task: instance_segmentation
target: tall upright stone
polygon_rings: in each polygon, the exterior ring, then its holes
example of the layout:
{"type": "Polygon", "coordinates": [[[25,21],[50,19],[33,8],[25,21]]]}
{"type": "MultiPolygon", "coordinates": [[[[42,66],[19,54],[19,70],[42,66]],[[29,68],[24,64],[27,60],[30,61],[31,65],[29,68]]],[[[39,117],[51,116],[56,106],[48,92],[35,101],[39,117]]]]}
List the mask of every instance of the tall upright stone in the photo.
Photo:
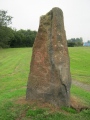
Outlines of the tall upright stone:
{"type": "Polygon", "coordinates": [[[70,88],[71,84],[70,67],[68,51],[66,37],[64,26],[63,14],[62,10],[56,7],[49,12],[45,15],[41,16],[40,21],[40,23],[37,35],[34,43],[32,57],[30,69],[30,72],[28,80],[27,87],[26,99],[29,100],[42,100],[48,102],[57,106],[70,106],[70,88]]]}

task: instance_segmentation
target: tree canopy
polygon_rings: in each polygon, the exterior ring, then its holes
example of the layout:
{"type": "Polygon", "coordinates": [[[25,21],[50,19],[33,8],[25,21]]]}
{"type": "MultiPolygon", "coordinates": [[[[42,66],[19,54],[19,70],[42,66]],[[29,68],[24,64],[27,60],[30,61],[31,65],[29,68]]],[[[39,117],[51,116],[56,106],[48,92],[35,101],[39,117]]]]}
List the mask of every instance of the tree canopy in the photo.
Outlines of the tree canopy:
{"type": "MultiPolygon", "coordinates": [[[[11,48],[20,47],[32,47],[37,33],[37,31],[33,31],[29,29],[27,30],[22,30],[24,29],[19,30],[15,30],[7,26],[9,26],[12,22],[11,23],[12,19],[12,18],[11,16],[7,14],[7,11],[1,10],[0,11],[0,47],[2,48],[13,47],[11,48]]],[[[83,46],[83,41],[82,37],[78,38],[72,38],[68,40],[67,41],[68,47],[81,46],[83,46]]],[[[87,41],[90,42],[90,40],[87,41]]]]}
{"type": "Polygon", "coordinates": [[[6,26],[10,24],[11,24],[12,17],[8,15],[7,16],[7,11],[1,10],[0,11],[0,26],[6,26]]]}
{"type": "Polygon", "coordinates": [[[68,40],[67,41],[68,47],[81,46],[83,46],[83,41],[82,37],[78,38],[72,38],[68,40]]]}
{"type": "Polygon", "coordinates": [[[9,42],[11,36],[10,35],[12,30],[11,29],[11,28],[6,27],[10,24],[11,24],[12,17],[8,15],[7,16],[7,11],[1,10],[0,11],[0,47],[5,48],[5,47],[9,47],[8,41],[9,42]]]}
{"type": "Polygon", "coordinates": [[[11,40],[10,43],[10,47],[14,48],[13,47],[15,48],[16,47],[32,47],[37,33],[36,31],[26,30],[21,30],[23,29],[17,31],[13,31],[14,36],[11,40]]]}
{"type": "Polygon", "coordinates": [[[21,30],[23,29],[16,31],[18,30],[15,30],[7,26],[11,24],[12,17],[8,15],[7,16],[7,11],[1,10],[0,11],[0,46],[1,48],[14,47],[32,47],[37,33],[36,31],[26,30],[21,30]]]}

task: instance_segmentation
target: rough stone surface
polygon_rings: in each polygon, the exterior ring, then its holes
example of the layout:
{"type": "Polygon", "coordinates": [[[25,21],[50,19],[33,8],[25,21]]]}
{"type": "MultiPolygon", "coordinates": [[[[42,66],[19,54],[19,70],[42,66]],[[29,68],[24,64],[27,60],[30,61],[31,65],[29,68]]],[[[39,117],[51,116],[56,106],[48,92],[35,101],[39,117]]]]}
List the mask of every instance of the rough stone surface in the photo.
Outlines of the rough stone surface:
{"type": "Polygon", "coordinates": [[[70,88],[71,84],[70,67],[68,51],[66,38],[66,34],[64,29],[64,25],[63,14],[62,10],[56,7],[57,8],[54,8],[49,12],[45,15],[41,16],[40,21],[40,23],[38,31],[33,48],[32,58],[31,62],[29,78],[28,80],[27,87],[26,99],[29,100],[29,99],[32,100],[38,99],[36,100],[42,100],[48,102],[57,106],[70,106],[70,88]]]}

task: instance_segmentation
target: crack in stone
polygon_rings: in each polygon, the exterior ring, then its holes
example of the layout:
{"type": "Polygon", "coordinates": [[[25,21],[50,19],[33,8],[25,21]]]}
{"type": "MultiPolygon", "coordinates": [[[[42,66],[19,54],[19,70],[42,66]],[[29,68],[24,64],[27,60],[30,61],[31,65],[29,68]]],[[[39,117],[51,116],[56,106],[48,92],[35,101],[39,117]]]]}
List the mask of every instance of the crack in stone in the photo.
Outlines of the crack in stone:
{"type": "MultiPolygon", "coordinates": [[[[49,56],[50,56],[50,64],[51,64],[51,81],[54,81],[54,76],[53,76],[54,74],[53,73],[54,71],[53,70],[55,69],[54,58],[53,58],[54,50],[53,50],[53,45],[52,45],[52,21],[50,27],[48,31],[49,32],[49,41],[50,43],[49,43],[49,56]],[[49,31],[50,31],[50,32],[49,31]]],[[[51,22],[53,18],[53,13],[51,12],[51,22]]]]}

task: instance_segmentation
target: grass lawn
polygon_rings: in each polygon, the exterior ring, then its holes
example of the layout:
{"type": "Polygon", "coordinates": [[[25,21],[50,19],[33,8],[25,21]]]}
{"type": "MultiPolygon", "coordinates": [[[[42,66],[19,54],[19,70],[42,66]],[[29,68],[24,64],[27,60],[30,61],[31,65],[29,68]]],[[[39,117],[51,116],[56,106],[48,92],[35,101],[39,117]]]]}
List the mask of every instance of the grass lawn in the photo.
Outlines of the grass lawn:
{"type": "Polygon", "coordinates": [[[71,71],[72,79],[74,79],[85,83],[90,84],[90,47],[70,47],[69,49],[70,59],[71,67],[71,71]]]}
{"type": "MultiPolygon", "coordinates": [[[[90,110],[83,110],[82,112],[76,113],[78,112],[71,108],[63,108],[59,110],[54,110],[56,109],[52,106],[47,108],[43,107],[40,107],[34,103],[28,104],[24,102],[26,101],[23,102],[22,98],[25,99],[26,92],[26,88],[28,77],[30,67],[30,63],[32,51],[32,48],[16,48],[10,49],[12,48],[8,49],[0,49],[0,120],[63,120],[74,120],[72,119],[79,120],[89,120],[90,118],[90,110]]],[[[71,63],[71,70],[72,78],[76,80],[80,81],[86,84],[90,84],[90,73],[89,75],[90,68],[90,64],[89,59],[90,61],[90,47],[71,47],[73,48],[69,48],[70,59],[71,63]]],[[[88,91],[86,91],[76,86],[72,85],[71,91],[71,95],[75,97],[79,100],[86,105],[90,106],[90,92],[88,91]]]]}

